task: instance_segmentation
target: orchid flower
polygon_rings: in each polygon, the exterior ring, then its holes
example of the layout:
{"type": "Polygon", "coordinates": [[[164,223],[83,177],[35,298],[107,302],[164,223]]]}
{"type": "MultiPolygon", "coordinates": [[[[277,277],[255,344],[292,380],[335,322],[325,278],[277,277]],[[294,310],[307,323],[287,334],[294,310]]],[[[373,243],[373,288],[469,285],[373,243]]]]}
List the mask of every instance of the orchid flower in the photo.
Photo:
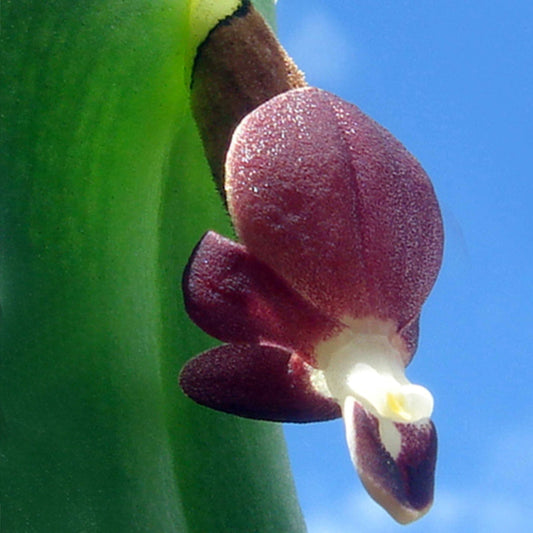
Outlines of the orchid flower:
{"type": "Polygon", "coordinates": [[[186,310],[198,327],[225,344],[201,353],[186,364],[180,375],[181,388],[195,401],[210,408],[255,419],[286,422],[315,422],[343,416],[350,455],[367,490],[398,522],[407,523],[423,515],[432,504],[436,453],[436,430],[430,419],[433,408],[433,396],[422,386],[410,383],[404,372],[416,349],[420,310],[435,280],[441,263],[443,232],[440,212],[431,183],[420,165],[391,134],[354,106],[325,91],[309,87],[290,90],[271,99],[246,116],[235,129],[225,162],[225,190],[229,212],[240,243],[208,231],[194,251],[184,274],[183,287],[186,310]]]}

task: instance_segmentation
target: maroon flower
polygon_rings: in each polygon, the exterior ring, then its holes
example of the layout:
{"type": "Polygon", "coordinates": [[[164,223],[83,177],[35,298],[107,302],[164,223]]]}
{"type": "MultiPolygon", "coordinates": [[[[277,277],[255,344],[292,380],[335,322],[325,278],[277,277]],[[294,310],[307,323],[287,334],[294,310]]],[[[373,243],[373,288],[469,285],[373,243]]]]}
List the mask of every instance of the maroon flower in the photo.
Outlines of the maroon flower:
{"type": "Polygon", "coordinates": [[[187,311],[197,326],[226,344],[200,354],[185,365],[179,378],[182,389],[201,405],[242,416],[282,422],[313,422],[343,416],[351,457],[367,490],[397,520],[406,524],[424,514],[432,504],[437,435],[430,419],[434,400],[427,389],[409,382],[404,372],[416,349],[420,309],[437,276],[442,256],[443,232],[439,208],[430,182],[419,163],[389,133],[355,107],[333,95],[312,87],[285,92],[255,109],[237,127],[227,154],[225,183],[228,208],[241,245],[209,231],[194,250],[184,276],[183,291],[187,311]]]}

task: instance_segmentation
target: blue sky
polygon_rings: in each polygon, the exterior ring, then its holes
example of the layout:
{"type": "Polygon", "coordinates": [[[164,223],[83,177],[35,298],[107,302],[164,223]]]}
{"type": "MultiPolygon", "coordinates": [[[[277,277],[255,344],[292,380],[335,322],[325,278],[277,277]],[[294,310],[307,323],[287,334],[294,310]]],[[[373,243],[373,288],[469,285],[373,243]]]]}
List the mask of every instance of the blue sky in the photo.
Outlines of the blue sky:
{"type": "Polygon", "coordinates": [[[327,89],[354,103],[396,135],[421,162],[432,179],[441,204],[446,228],[445,260],[438,282],[424,308],[419,349],[407,373],[411,380],[429,387],[436,399],[434,417],[440,435],[435,506],[430,513],[414,526],[398,526],[367,497],[349,460],[341,422],[285,427],[296,483],[310,533],[439,532],[526,532],[533,521],[533,374],[531,360],[533,353],[533,178],[533,3],[524,1],[498,2],[370,0],[279,0],[278,5],[278,30],[281,41],[305,73],[310,84],[327,89]]]}

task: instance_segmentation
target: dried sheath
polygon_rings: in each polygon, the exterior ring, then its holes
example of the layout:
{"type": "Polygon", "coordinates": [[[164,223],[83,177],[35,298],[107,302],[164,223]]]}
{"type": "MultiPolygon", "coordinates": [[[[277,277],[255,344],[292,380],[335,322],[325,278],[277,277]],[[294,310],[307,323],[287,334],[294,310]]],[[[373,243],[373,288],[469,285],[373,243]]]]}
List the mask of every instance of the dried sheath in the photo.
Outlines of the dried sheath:
{"type": "Polygon", "coordinates": [[[279,43],[266,21],[249,1],[245,0],[234,13],[217,24],[198,49],[193,69],[191,88],[191,102],[195,120],[199,128],[207,158],[218,188],[223,196],[224,187],[224,159],[234,130],[243,117],[271,98],[288,90],[306,85],[303,75],[279,43]]]}

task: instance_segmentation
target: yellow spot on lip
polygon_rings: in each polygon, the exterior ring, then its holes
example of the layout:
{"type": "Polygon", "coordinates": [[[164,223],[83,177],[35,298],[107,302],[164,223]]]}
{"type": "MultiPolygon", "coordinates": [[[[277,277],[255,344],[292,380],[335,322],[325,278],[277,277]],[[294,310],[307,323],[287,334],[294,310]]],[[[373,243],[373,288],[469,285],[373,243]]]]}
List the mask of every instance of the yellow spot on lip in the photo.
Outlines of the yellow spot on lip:
{"type": "Polygon", "coordinates": [[[401,393],[397,393],[387,392],[387,406],[390,411],[399,417],[407,421],[411,420],[412,416],[405,408],[405,396],[401,393]]]}

